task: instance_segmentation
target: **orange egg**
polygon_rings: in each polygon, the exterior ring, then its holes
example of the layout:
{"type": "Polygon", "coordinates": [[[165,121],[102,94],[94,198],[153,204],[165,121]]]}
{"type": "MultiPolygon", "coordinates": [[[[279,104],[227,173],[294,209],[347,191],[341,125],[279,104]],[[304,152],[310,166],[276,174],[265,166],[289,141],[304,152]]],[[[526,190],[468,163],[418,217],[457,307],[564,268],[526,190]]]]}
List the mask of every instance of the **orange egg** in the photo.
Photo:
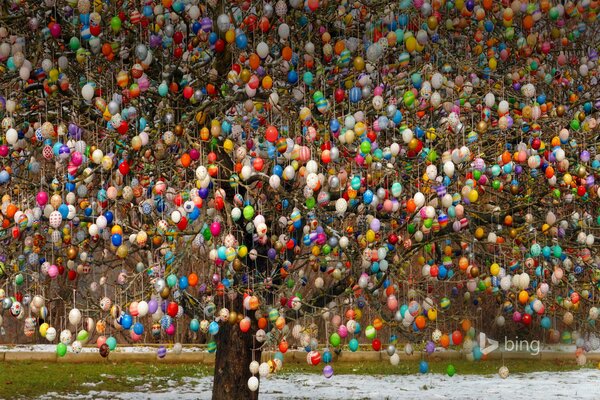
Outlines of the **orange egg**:
{"type": "Polygon", "coordinates": [[[256,70],[259,68],[260,64],[260,57],[256,54],[254,53],[250,55],[249,59],[249,63],[250,67],[254,70],[256,70]]]}
{"type": "Polygon", "coordinates": [[[529,298],[529,295],[527,291],[523,290],[519,293],[518,298],[519,302],[524,305],[525,304],[526,304],[529,298]]]}
{"type": "Polygon", "coordinates": [[[292,49],[288,46],[287,46],[283,48],[281,54],[282,58],[286,61],[290,61],[292,57],[292,49]]]}
{"type": "Polygon", "coordinates": [[[282,330],[285,326],[285,318],[281,316],[279,316],[276,321],[275,324],[275,326],[278,328],[276,329],[282,330]]]}
{"type": "Polygon", "coordinates": [[[198,275],[192,272],[193,273],[190,273],[188,277],[188,281],[189,285],[193,287],[197,285],[198,281],[198,275]]]}
{"type": "Polygon", "coordinates": [[[461,321],[461,326],[464,332],[466,332],[470,329],[472,325],[470,320],[466,319],[465,319],[461,321]]]}
{"type": "Polygon", "coordinates": [[[182,166],[186,168],[189,167],[189,166],[191,162],[191,158],[189,154],[188,153],[184,153],[181,157],[180,161],[182,166]]]}
{"type": "Polygon", "coordinates": [[[523,18],[523,22],[522,22],[524,30],[529,30],[533,27],[534,21],[532,16],[531,15],[527,15],[523,18]]]}
{"type": "Polygon", "coordinates": [[[461,271],[465,271],[468,267],[469,263],[468,259],[465,257],[461,257],[459,261],[459,267],[461,271]]]}
{"type": "Polygon", "coordinates": [[[420,330],[424,329],[426,325],[426,320],[424,316],[422,315],[420,315],[415,318],[415,323],[416,327],[420,330]]]}
{"type": "Polygon", "coordinates": [[[273,82],[271,77],[268,75],[263,78],[261,83],[263,88],[263,89],[270,90],[272,87],[273,82]]]}
{"type": "Polygon", "coordinates": [[[9,204],[7,207],[6,212],[6,216],[10,219],[12,219],[17,211],[18,211],[18,208],[13,204],[9,204]]]}
{"type": "Polygon", "coordinates": [[[334,47],[334,50],[336,55],[340,55],[341,53],[345,48],[345,42],[341,40],[337,41],[334,47]]]}
{"type": "Polygon", "coordinates": [[[440,339],[440,345],[445,348],[446,348],[449,346],[450,342],[449,337],[447,334],[443,334],[440,339]]]}
{"type": "Polygon", "coordinates": [[[267,319],[263,317],[261,317],[258,321],[258,325],[259,329],[265,329],[267,326],[267,319]]]}
{"type": "Polygon", "coordinates": [[[373,322],[373,326],[376,330],[380,330],[383,326],[383,322],[380,318],[376,318],[373,322]]]}

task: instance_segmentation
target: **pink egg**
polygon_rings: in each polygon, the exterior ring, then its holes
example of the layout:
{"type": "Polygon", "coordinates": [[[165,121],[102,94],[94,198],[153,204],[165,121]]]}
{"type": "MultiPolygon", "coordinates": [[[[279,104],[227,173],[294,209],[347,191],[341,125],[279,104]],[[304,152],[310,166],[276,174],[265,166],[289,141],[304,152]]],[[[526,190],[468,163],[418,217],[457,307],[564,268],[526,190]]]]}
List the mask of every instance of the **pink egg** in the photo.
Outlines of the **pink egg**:
{"type": "Polygon", "coordinates": [[[53,264],[48,267],[48,275],[53,279],[57,277],[59,273],[58,267],[57,266],[53,264]]]}
{"type": "Polygon", "coordinates": [[[103,336],[99,336],[96,342],[97,347],[99,348],[105,343],[107,339],[106,336],[101,335],[103,336]]]}
{"type": "Polygon", "coordinates": [[[193,148],[189,151],[190,158],[195,161],[199,159],[200,155],[199,151],[197,149],[193,148]]]}
{"type": "Polygon", "coordinates": [[[132,330],[130,332],[130,336],[132,340],[136,342],[141,340],[142,336],[137,334],[132,330]]]}
{"type": "Polygon", "coordinates": [[[213,236],[218,236],[221,232],[221,227],[220,223],[215,221],[210,226],[210,231],[213,236]]]}
{"type": "Polygon", "coordinates": [[[48,196],[47,192],[38,192],[38,193],[36,196],[36,200],[39,206],[44,206],[47,204],[48,200],[48,196]]]}
{"type": "Polygon", "coordinates": [[[83,158],[82,154],[80,152],[74,151],[71,155],[71,161],[73,164],[74,165],[78,167],[79,166],[82,164],[83,158]]]}
{"type": "Polygon", "coordinates": [[[175,334],[175,327],[172,323],[165,331],[167,334],[167,335],[171,336],[175,334]]]}

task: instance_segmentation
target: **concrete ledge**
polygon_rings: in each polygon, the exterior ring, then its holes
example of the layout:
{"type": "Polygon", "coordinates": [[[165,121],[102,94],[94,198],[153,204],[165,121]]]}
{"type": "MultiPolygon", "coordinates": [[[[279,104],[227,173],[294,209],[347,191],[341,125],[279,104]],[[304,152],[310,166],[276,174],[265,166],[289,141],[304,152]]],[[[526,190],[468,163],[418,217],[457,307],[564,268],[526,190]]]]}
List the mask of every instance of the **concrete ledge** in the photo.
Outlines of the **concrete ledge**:
{"type": "Polygon", "coordinates": [[[357,362],[362,361],[366,362],[371,361],[381,361],[381,352],[369,351],[371,352],[365,351],[360,351],[355,352],[345,351],[338,356],[334,356],[334,361],[345,362],[357,362]]]}
{"type": "Polygon", "coordinates": [[[72,353],[68,353],[63,357],[56,357],[56,362],[61,363],[96,363],[100,362],[104,360],[97,351],[96,353],[82,353],[76,354],[72,353]]]}
{"type": "Polygon", "coordinates": [[[4,361],[7,362],[37,361],[50,362],[56,362],[57,357],[56,353],[44,352],[6,352],[4,356],[4,361]]]}
{"type": "MultiPolygon", "coordinates": [[[[106,359],[101,357],[97,351],[89,352],[83,352],[78,354],[68,353],[63,357],[59,357],[53,352],[27,351],[10,351],[0,352],[0,362],[17,362],[34,361],[66,363],[99,363],[106,362],[186,364],[191,363],[209,365],[215,365],[215,354],[202,351],[186,352],[175,354],[169,350],[165,358],[159,359],[155,352],[121,352],[117,351],[111,352],[106,359]]],[[[489,360],[496,360],[504,358],[506,360],[529,360],[560,361],[575,362],[575,352],[545,351],[535,355],[524,352],[510,352],[494,351],[485,357],[489,360]]],[[[385,351],[360,351],[353,352],[346,350],[339,355],[333,354],[334,362],[389,362],[389,357],[385,351]]],[[[425,357],[429,360],[436,361],[465,359],[466,355],[460,351],[449,350],[434,353],[425,357]]],[[[284,354],[284,363],[306,363],[306,352],[299,350],[290,350],[284,354]]],[[[406,355],[402,350],[397,349],[401,361],[419,361],[423,356],[419,351],[411,355],[406,355]]],[[[586,353],[587,361],[600,361],[600,353],[586,353]]]]}

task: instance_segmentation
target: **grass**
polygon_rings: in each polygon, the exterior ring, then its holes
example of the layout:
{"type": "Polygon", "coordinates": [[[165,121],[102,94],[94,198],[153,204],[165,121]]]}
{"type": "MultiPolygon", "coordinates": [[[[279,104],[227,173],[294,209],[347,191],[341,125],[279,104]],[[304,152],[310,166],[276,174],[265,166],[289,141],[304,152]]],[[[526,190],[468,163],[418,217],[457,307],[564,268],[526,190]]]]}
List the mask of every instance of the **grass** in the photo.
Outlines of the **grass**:
{"type": "MultiPolygon", "coordinates": [[[[86,393],[93,391],[132,392],[149,392],[166,390],[174,385],[185,384],[187,378],[199,378],[213,374],[213,368],[209,366],[194,364],[99,363],[72,364],[68,363],[21,362],[0,362],[0,398],[7,399],[17,398],[21,399],[38,397],[49,393],[64,394],[77,392],[86,393]]],[[[393,366],[386,362],[378,362],[336,363],[332,364],[336,375],[345,374],[374,375],[405,375],[418,373],[419,365],[417,361],[403,361],[397,366],[393,366]]],[[[465,360],[453,360],[451,361],[429,361],[429,368],[431,373],[445,373],[448,364],[453,363],[457,374],[474,375],[496,374],[502,363],[499,359],[477,362],[472,362],[465,360]]],[[[548,361],[507,360],[505,364],[510,370],[510,374],[540,371],[566,371],[580,368],[574,362],[548,361]]],[[[321,374],[322,366],[313,367],[303,363],[288,363],[279,374],[310,373],[321,374]]]]}
{"type": "Polygon", "coordinates": [[[159,389],[169,387],[169,381],[181,382],[185,377],[203,377],[213,373],[212,368],[204,365],[190,364],[176,364],[110,363],[88,363],[82,364],[31,362],[5,362],[0,364],[0,398],[7,399],[14,399],[33,398],[49,393],[57,393],[61,394],[77,392],[84,393],[92,390],[97,391],[131,392],[136,391],[155,391],[159,389]]]}

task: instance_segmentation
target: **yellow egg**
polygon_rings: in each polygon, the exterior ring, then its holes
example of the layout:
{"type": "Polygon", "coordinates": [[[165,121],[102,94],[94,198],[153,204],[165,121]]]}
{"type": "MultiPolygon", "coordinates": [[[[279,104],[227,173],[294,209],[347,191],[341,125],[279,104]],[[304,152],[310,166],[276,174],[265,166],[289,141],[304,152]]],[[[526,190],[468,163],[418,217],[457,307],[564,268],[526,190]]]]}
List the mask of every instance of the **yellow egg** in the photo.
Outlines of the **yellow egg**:
{"type": "Polygon", "coordinates": [[[405,44],[406,50],[410,53],[414,51],[417,47],[417,43],[416,38],[411,36],[407,38],[405,44]]]}
{"type": "Polygon", "coordinates": [[[479,195],[477,190],[471,190],[469,193],[468,197],[470,202],[475,203],[473,202],[477,202],[479,195]]]}
{"type": "Polygon", "coordinates": [[[225,35],[226,42],[230,44],[234,42],[235,40],[235,31],[232,29],[231,29],[227,31],[225,35]]]}
{"type": "Polygon", "coordinates": [[[498,275],[500,271],[500,267],[497,263],[493,263],[490,267],[490,272],[493,276],[497,276],[498,275]]]}
{"type": "Polygon", "coordinates": [[[375,232],[373,230],[369,229],[366,233],[366,240],[370,243],[374,241],[375,239],[375,232]]]}
{"type": "Polygon", "coordinates": [[[59,71],[56,69],[54,68],[49,71],[49,79],[51,82],[55,82],[57,81],[59,76],[59,71]]]}
{"type": "Polygon", "coordinates": [[[223,144],[223,147],[225,151],[229,153],[233,151],[234,145],[234,144],[230,139],[226,139],[223,144]]]}
{"type": "Polygon", "coordinates": [[[42,337],[46,337],[46,334],[49,327],[49,324],[47,323],[42,323],[39,328],[39,332],[42,337]]]}
{"type": "Polygon", "coordinates": [[[437,318],[437,310],[433,308],[432,308],[428,310],[427,315],[429,320],[431,321],[435,321],[437,318]]]}

